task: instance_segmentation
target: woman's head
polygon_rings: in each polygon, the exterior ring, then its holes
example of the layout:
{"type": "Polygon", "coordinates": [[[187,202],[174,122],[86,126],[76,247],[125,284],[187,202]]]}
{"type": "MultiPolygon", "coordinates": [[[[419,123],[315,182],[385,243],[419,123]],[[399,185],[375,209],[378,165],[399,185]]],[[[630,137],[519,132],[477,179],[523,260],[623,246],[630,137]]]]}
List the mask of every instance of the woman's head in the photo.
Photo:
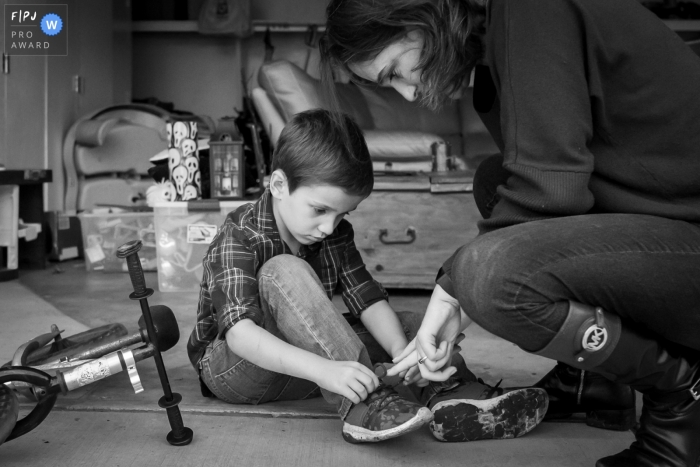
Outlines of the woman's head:
{"type": "MultiPolygon", "coordinates": [[[[338,67],[348,72],[353,79],[359,82],[366,82],[368,77],[374,83],[393,86],[409,100],[420,99],[423,104],[436,109],[443,100],[461,89],[471,70],[482,54],[481,37],[483,33],[483,23],[484,7],[480,0],[331,0],[327,10],[326,32],[321,42],[322,74],[325,87],[334,103],[332,69],[338,67]],[[395,62],[398,58],[397,74],[391,82],[387,79],[380,83],[376,81],[378,72],[395,62]]],[[[386,68],[382,76],[388,78],[392,69],[386,68]]]]}

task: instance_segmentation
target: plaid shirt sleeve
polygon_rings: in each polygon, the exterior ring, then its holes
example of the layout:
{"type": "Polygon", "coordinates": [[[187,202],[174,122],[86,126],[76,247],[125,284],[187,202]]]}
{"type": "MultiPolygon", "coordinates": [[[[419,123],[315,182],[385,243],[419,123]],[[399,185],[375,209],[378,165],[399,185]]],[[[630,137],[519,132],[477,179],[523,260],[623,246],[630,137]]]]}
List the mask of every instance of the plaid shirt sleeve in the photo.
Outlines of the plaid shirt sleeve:
{"type": "Polygon", "coordinates": [[[354,242],[354,232],[350,223],[344,220],[338,225],[338,232],[345,237],[345,246],[344,251],[340,256],[339,281],[342,293],[342,297],[347,307],[353,315],[359,317],[362,312],[374,303],[383,300],[388,300],[388,294],[381,284],[372,278],[366,267],[354,242]]]}
{"type": "Polygon", "coordinates": [[[261,327],[263,323],[263,314],[259,307],[257,278],[256,277],[256,253],[252,249],[241,228],[234,223],[228,221],[222,228],[218,244],[210,250],[204,262],[205,276],[209,277],[208,289],[215,312],[217,322],[218,336],[222,339],[228,330],[241,319],[250,319],[261,327]]]}

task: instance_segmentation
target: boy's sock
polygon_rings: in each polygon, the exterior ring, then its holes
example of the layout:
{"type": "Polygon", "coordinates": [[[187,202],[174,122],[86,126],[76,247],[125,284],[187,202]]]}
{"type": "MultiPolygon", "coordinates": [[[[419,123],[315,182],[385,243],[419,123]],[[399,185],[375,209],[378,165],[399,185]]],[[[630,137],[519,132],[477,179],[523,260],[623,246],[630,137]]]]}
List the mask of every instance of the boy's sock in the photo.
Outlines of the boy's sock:
{"type": "Polygon", "coordinates": [[[378,389],[369,395],[365,401],[353,405],[345,419],[342,431],[343,437],[347,442],[354,443],[376,442],[396,437],[415,430],[428,423],[433,419],[433,415],[429,409],[402,397],[391,387],[382,384],[378,389]]]}

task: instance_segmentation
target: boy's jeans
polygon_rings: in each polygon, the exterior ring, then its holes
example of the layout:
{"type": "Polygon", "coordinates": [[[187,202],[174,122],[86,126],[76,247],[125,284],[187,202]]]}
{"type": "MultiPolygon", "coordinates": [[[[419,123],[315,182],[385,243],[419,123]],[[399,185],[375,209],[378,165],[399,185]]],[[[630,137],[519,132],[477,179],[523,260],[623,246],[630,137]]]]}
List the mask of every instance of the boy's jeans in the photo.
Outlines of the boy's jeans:
{"type": "MultiPolygon", "coordinates": [[[[290,255],[279,255],[264,264],[258,274],[261,307],[264,313],[264,329],[290,344],[331,360],[340,361],[358,361],[372,369],[372,362],[387,362],[391,359],[360,323],[352,327],[328,298],[316,274],[305,261],[290,255]]],[[[211,391],[219,398],[230,403],[256,404],[273,401],[306,399],[323,395],[326,400],[337,408],[342,420],[346,416],[352,404],[350,400],[319,387],[313,382],[266,370],[235,355],[229,348],[225,340],[217,339],[208,346],[200,365],[202,378],[211,391]]],[[[412,339],[421,323],[422,314],[401,311],[399,316],[408,339],[412,339]]]]}
{"type": "MultiPolygon", "coordinates": [[[[465,312],[483,328],[529,351],[541,350],[556,334],[567,317],[569,300],[600,307],[675,343],[700,350],[700,225],[648,215],[611,213],[562,217],[510,226],[479,236],[462,247],[453,262],[451,276],[455,292],[465,312]]],[[[502,167],[502,156],[493,156],[480,164],[474,179],[474,195],[481,214],[487,218],[499,199],[495,188],[510,176],[502,167]]]]}

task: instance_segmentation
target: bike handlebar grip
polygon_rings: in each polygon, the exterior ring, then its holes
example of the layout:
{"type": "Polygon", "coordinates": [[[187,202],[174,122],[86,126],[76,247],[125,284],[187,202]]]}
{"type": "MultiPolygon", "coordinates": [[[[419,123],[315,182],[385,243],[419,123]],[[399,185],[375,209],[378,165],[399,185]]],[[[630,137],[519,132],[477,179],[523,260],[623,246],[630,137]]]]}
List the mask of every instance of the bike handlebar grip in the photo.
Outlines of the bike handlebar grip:
{"type": "Polygon", "coordinates": [[[171,445],[180,446],[188,445],[193,440],[193,431],[189,428],[184,426],[184,423],[178,405],[182,399],[181,395],[178,393],[172,393],[172,399],[168,400],[165,396],[161,397],[158,403],[160,407],[165,408],[172,431],[167,435],[166,439],[171,445]]]}
{"type": "Polygon", "coordinates": [[[142,242],[139,240],[134,240],[121,245],[117,250],[116,255],[117,257],[126,259],[130,278],[136,294],[144,294],[147,290],[144,276],[138,253],[142,246],[142,242]]]}

